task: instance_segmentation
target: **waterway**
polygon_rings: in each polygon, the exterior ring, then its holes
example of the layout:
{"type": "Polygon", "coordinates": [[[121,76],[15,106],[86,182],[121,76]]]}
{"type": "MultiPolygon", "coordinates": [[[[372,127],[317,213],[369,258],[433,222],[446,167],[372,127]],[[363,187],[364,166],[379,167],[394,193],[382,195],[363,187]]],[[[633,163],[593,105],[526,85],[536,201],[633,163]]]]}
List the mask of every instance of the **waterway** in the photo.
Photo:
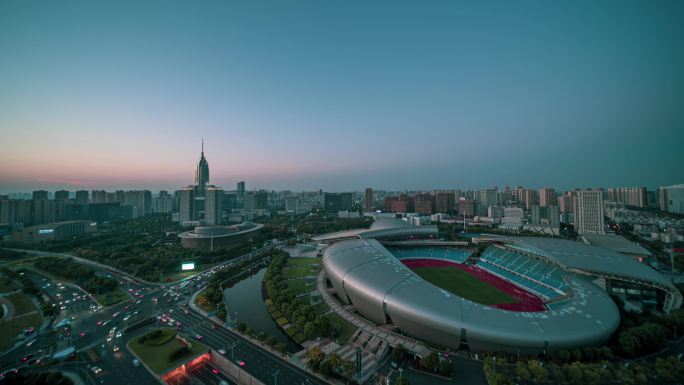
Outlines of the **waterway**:
{"type": "Polygon", "coordinates": [[[243,279],[236,283],[231,287],[224,289],[224,300],[231,319],[237,319],[238,322],[243,322],[256,333],[263,332],[270,336],[275,337],[278,341],[286,343],[288,352],[295,353],[301,349],[282,331],[271,317],[263,300],[261,290],[263,277],[266,271],[266,266],[250,275],[245,275],[243,279]]]}

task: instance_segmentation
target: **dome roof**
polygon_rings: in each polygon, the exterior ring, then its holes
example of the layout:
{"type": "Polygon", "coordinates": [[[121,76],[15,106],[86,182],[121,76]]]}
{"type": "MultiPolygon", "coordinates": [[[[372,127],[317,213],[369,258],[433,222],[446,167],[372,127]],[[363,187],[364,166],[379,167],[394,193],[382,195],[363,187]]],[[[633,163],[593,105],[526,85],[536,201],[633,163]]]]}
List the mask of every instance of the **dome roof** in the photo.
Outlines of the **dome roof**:
{"type": "Polygon", "coordinates": [[[373,222],[370,227],[370,230],[376,230],[393,228],[406,227],[411,227],[411,224],[399,218],[380,218],[373,222]]]}

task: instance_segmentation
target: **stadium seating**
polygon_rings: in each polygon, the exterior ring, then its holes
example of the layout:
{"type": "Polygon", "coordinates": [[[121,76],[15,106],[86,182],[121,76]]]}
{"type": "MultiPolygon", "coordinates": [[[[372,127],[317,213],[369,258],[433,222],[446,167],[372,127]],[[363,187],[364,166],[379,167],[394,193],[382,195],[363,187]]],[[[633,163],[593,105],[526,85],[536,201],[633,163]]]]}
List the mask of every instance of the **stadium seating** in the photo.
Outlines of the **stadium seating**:
{"type": "Polygon", "coordinates": [[[526,289],[538,294],[548,300],[564,295],[566,285],[561,278],[559,268],[556,266],[514,251],[489,246],[482,254],[476,265],[498,276],[526,289]]]}
{"type": "Polygon", "coordinates": [[[417,258],[422,259],[426,258],[447,260],[459,263],[464,263],[469,258],[473,251],[469,250],[447,247],[420,247],[418,248],[389,248],[392,254],[396,256],[399,260],[404,259],[417,258]]]}

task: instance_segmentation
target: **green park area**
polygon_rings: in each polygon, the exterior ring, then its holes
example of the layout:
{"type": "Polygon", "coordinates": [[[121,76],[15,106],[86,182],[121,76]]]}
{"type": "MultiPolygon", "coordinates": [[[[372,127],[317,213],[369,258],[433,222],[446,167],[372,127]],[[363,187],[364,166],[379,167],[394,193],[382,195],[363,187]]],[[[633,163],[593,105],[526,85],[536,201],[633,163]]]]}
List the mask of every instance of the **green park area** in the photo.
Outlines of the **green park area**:
{"type": "Polygon", "coordinates": [[[325,317],[328,317],[329,322],[333,329],[337,330],[338,335],[334,338],[340,345],[344,344],[356,331],[358,329],[351,324],[344,320],[335,313],[331,313],[325,317]]]}
{"type": "Polygon", "coordinates": [[[11,302],[14,308],[14,314],[9,318],[0,320],[0,352],[15,343],[15,337],[27,329],[33,327],[37,329],[41,326],[43,318],[38,310],[33,303],[25,294],[17,293],[4,298],[11,302]]]}
{"type": "Polygon", "coordinates": [[[128,346],[151,370],[158,374],[163,373],[200,354],[209,351],[208,347],[196,341],[188,340],[190,346],[183,343],[176,338],[176,331],[171,328],[159,328],[151,331],[141,336],[137,337],[129,342],[128,346]]]}
{"type": "Polygon", "coordinates": [[[301,294],[309,292],[315,290],[315,279],[301,279],[293,279],[285,281],[286,285],[295,296],[301,294]]]}
{"type": "Polygon", "coordinates": [[[316,258],[288,258],[287,265],[288,266],[313,265],[320,264],[321,264],[322,260],[321,256],[316,258]]]}
{"type": "Polygon", "coordinates": [[[495,287],[485,282],[481,281],[464,271],[456,267],[449,266],[443,267],[420,267],[411,269],[422,278],[433,284],[454,294],[463,298],[479,303],[487,305],[492,304],[503,304],[518,303],[517,299],[507,294],[495,287]]]}

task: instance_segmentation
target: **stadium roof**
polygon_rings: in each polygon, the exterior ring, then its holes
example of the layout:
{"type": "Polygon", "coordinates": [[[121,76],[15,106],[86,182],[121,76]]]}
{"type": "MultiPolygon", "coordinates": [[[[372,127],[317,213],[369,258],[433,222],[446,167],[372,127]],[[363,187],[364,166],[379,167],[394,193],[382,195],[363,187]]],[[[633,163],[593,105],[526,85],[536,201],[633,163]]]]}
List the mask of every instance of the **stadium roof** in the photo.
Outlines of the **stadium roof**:
{"type": "Polygon", "coordinates": [[[582,236],[587,243],[591,245],[608,249],[624,254],[630,255],[647,256],[653,256],[650,252],[643,247],[631,241],[620,235],[612,234],[586,234],[582,236]]]}
{"type": "Polygon", "coordinates": [[[651,282],[666,287],[673,289],[675,288],[669,280],[647,265],[639,262],[632,258],[614,251],[578,242],[552,238],[536,237],[523,237],[493,236],[483,237],[478,239],[488,239],[512,243],[529,248],[536,254],[543,256],[567,269],[573,269],[585,272],[603,273],[607,275],[618,276],[651,282]]]}

